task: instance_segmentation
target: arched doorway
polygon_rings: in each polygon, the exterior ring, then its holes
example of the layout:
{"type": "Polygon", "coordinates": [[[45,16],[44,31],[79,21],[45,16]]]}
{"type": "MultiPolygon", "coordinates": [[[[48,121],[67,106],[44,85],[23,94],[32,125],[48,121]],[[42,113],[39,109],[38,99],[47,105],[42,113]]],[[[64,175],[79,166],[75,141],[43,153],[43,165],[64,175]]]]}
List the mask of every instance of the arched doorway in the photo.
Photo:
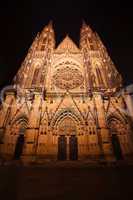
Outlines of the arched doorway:
{"type": "Polygon", "coordinates": [[[78,158],[78,140],[76,136],[77,135],[71,135],[69,139],[69,159],[72,160],[77,160],[78,158]]]}
{"type": "Polygon", "coordinates": [[[118,136],[116,135],[118,134],[112,134],[112,143],[114,154],[117,160],[119,160],[123,159],[121,148],[118,136]]]}
{"type": "Polygon", "coordinates": [[[13,154],[13,159],[18,160],[20,159],[23,152],[25,141],[25,134],[28,123],[28,119],[25,115],[21,115],[19,116],[13,121],[12,126],[12,133],[16,132],[15,133],[14,142],[15,148],[13,154]]]}
{"type": "Polygon", "coordinates": [[[115,156],[117,160],[121,160],[123,159],[123,155],[120,141],[121,133],[123,129],[124,126],[123,125],[121,121],[116,118],[112,117],[114,118],[110,118],[108,122],[109,130],[110,128],[111,139],[113,151],[115,156]]]}
{"type": "Polygon", "coordinates": [[[21,127],[19,131],[19,135],[17,139],[14,153],[14,158],[15,160],[19,160],[21,157],[23,150],[25,139],[24,137],[25,133],[25,128],[23,127],[21,127]]]}
{"type": "Polygon", "coordinates": [[[66,160],[67,158],[67,137],[66,139],[65,135],[60,135],[58,139],[58,160],[66,160]]]}
{"type": "Polygon", "coordinates": [[[74,120],[74,119],[69,116],[67,116],[60,121],[58,125],[58,135],[59,133],[58,142],[58,160],[77,160],[78,158],[78,139],[76,134],[77,132],[76,124],[74,120]]]}

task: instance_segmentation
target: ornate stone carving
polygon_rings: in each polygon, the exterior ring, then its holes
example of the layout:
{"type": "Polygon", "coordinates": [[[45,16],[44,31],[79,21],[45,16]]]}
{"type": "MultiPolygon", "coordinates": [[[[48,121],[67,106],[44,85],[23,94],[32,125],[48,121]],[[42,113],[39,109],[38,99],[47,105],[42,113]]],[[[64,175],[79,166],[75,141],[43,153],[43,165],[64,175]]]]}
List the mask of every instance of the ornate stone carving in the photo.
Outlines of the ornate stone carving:
{"type": "Polygon", "coordinates": [[[53,77],[54,83],[58,88],[63,89],[73,89],[81,85],[84,79],[81,73],[78,69],[74,68],[69,67],[71,66],[67,66],[63,68],[57,70],[53,77]]]}
{"type": "Polygon", "coordinates": [[[30,161],[42,159],[52,159],[57,160],[60,150],[64,148],[67,159],[71,159],[70,154],[75,155],[80,160],[94,158],[104,158],[108,160],[117,158],[115,144],[119,145],[123,156],[133,154],[132,129],[130,116],[133,116],[131,107],[126,100],[123,106],[123,98],[127,99],[127,92],[120,93],[118,99],[114,89],[118,91],[121,81],[121,77],[117,71],[98,35],[94,32],[85,24],[81,30],[80,42],[79,47],[67,36],[55,49],[55,44],[54,31],[51,23],[43,29],[42,33],[38,34],[29,51],[21,67],[14,80],[14,85],[7,89],[2,91],[0,106],[0,153],[3,157],[11,159],[14,158],[30,161]],[[126,115],[122,112],[123,108],[127,109],[126,115]],[[127,115],[128,110],[132,112],[127,115]],[[23,143],[20,140],[22,135],[23,143]]]}

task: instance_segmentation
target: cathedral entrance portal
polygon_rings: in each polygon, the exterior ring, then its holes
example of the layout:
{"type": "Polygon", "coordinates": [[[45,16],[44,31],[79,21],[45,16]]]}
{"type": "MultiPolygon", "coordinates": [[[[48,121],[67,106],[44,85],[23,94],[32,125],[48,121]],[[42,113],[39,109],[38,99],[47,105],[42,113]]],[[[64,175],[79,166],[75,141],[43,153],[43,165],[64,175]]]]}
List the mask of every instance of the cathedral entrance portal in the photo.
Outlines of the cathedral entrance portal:
{"type": "Polygon", "coordinates": [[[119,160],[123,159],[122,151],[120,141],[120,136],[119,138],[121,131],[123,131],[125,129],[122,122],[117,118],[113,117],[115,118],[111,118],[108,124],[109,126],[110,131],[111,135],[112,146],[115,158],[117,159],[115,160],[119,160]]]}
{"type": "Polygon", "coordinates": [[[71,135],[69,139],[69,159],[72,160],[77,160],[78,158],[78,141],[76,136],[75,135],[71,135]]]}
{"type": "Polygon", "coordinates": [[[114,154],[117,160],[121,160],[122,158],[122,153],[120,143],[117,135],[116,134],[112,134],[112,143],[114,154]]]}
{"type": "Polygon", "coordinates": [[[67,158],[67,140],[65,136],[64,135],[60,135],[58,139],[58,160],[66,160],[67,158]]]}
{"type": "Polygon", "coordinates": [[[78,158],[78,140],[76,134],[77,133],[76,124],[74,120],[70,117],[68,116],[66,117],[60,121],[58,128],[59,133],[58,142],[58,160],[77,160],[78,158]]]}
{"type": "Polygon", "coordinates": [[[58,139],[58,160],[68,160],[66,159],[73,160],[77,160],[78,158],[78,141],[76,136],[75,135],[71,135],[69,138],[69,143],[67,146],[67,137],[64,135],[60,135],[58,139]],[[67,152],[69,152],[69,155],[67,155],[67,152]]]}
{"type": "Polygon", "coordinates": [[[17,140],[14,154],[14,158],[15,160],[19,160],[22,154],[24,142],[24,135],[20,135],[17,140]]]}
{"type": "Polygon", "coordinates": [[[15,148],[14,157],[15,160],[19,160],[20,159],[23,152],[23,150],[25,138],[24,139],[25,128],[20,128],[19,135],[17,139],[15,148]]]}

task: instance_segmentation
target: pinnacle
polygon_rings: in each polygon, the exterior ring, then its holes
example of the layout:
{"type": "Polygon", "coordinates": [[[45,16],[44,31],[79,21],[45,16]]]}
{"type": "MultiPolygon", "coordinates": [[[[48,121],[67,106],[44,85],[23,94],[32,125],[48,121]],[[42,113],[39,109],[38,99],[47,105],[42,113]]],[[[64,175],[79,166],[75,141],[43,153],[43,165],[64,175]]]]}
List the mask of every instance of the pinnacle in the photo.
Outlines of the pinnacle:
{"type": "Polygon", "coordinates": [[[51,19],[48,24],[49,25],[47,25],[43,28],[42,33],[52,30],[53,30],[53,23],[51,19]]]}
{"type": "Polygon", "coordinates": [[[89,25],[84,21],[86,20],[82,20],[82,26],[81,31],[83,31],[85,29],[89,30],[88,31],[88,32],[92,32],[92,30],[89,25]]]}

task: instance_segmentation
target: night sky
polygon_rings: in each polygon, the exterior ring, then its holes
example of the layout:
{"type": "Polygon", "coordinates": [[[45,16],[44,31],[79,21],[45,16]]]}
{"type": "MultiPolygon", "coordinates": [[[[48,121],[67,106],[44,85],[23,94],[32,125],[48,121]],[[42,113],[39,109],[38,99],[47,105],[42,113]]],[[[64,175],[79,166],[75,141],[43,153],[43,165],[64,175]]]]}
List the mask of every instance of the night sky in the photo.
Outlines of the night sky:
{"type": "Polygon", "coordinates": [[[0,88],[5,85],[10,84],[13,78],[20,66],[25,57],[30,46],[37,33],[41,31],[45,25],[50,21],[48,20],[53,20],[56,35],[57,45],[63,38],[68,33],[71,38],[78,44],[80,27],[83,19],[90,25],[93,30],[97,31],[108,50],[109,54],[116,65],[118,70],[122,75],[124,79],[124,84],[129,84],[133,82],[133,32],[132,7],[128,1],[123,2],[116,0],[115,2],[106,0],[106,4],[105,2],[99,0],[97,1],[93,0],[89,1],[80,0],[78,4],[77,1],[70,1],[64,0],[60,1],[33,0],[14,0],[6,1],[1,1],[0,8],[0,78],[0,88]]]}

